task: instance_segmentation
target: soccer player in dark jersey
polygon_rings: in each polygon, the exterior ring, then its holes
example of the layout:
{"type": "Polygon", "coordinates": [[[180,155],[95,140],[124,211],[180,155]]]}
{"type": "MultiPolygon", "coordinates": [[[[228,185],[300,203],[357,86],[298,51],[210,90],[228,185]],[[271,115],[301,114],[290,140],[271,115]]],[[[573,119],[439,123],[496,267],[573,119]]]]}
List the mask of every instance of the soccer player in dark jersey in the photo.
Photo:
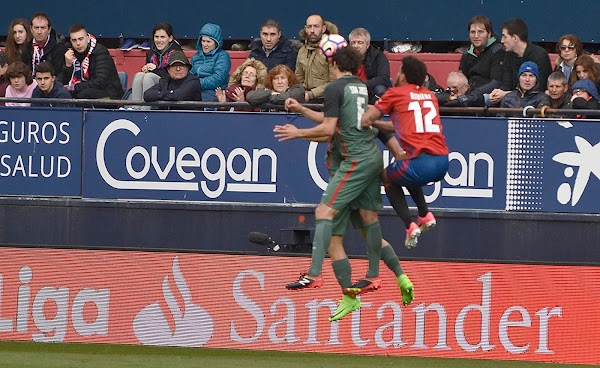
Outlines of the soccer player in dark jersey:
{"type": "Polygon", "coordinates": [[[406,159],[397,161],[389,165],[384,172],[384,184],[391,203],[402,204],[394,205],[394,209],[404,222],[406,227],[406,235],[405,246],[410,249],[417,245],[419,234],[436,224],[436,219],[428,209],[423,193],[422,186],[442,179],[447,172],[449,164],[448,157],[449,152],[442,130],[437,99],[433,93],[422,86],[427,74],[426,64],[414,57],[409,56],[403,58],[396,82],[396,86],[388,90],[384,96],[362,116],[361,123],[363,127],[375,126],[379,129],[396,132],[407,155],[406,159]],[[407,188],[418,208],[417,223],[413,222],[403,192],[402,186],[407,188]],[[389,114],[391,121],[378,120],[384,114],[389,114]]]}
{"type": "MultiPolygon", "coordinates": [[[[274,127],[275,137],[282,141],[299,138],[316,141],[331,141],[342,150],[342,160],[338,169],[330,180],[315,213],[316,227],[313,242],[311,267],[299,280],[287,285],[288,290],[322,286],[323,282],[321,275],[323,260],[328,250],[333,259],[332,266],[343,292],[352,287],[350,262],[347,257],[340,259],[334,256],[340,250],[330,248],[334,218],[351,204],[359,209],[365,233],[369,263],[368,278],[377,278],[379,274],[379,261],[381,257],[382,245],[381,231],[377,212],[381,205],[381,197],[379,193],[382,158],[381,152],[374,142],[372,130],[361,128],[360,118],[367,107],[368,93],[366,86],[361,80],[352,75],[360,65],[361,57],[353,48],[346,47],[337,51],[332,58],[334,76],[335,80],[326,87],[324,95],[324,117],[322,123],[310,129],[299,129],[291,124],[274,127]]],[[[360,301],[353,293],[345,293],[336,311],[328,320],[332,321],[339,320],[349,313],[360,308],[360,301]]],[[[297,101],[286,101],[286,107],[290,107],[297,101]]],[[[308,112],[306,116],[317,122],[308,112]]]]}

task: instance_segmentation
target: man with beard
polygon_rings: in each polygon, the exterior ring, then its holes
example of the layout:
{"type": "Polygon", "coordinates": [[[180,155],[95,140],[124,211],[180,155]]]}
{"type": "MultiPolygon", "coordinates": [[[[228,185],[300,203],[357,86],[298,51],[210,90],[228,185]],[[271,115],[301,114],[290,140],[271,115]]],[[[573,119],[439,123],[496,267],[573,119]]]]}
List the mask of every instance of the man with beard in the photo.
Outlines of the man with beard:
{"type": "Polygon", "coordinates": [[[323,96],[325,87],[332,79],[332,72],[326,57],[319,52],[319,43],[324,33],[337,33],[337,27],[330,23],[326,23],[320,14],[309,15],[303,30],[299,34],[304,37],[305,43],[298,52],[295,71],[298,81],[305,89],[305,102],[316,103],[323,103],[323,96]]]}
{"type": "Polygon", "coordinates": [[[87,32],[85,28],[82,24],[76,24],[69,29],[71,46],[64,54],[65,67],[63,70],[62,82],[72,94],[73,98],[84,99],[98,99],[102,98],[119,99],[123,96],[123,89],[113,60],[106,47],[98,43],[95,37],[87,32]]]}

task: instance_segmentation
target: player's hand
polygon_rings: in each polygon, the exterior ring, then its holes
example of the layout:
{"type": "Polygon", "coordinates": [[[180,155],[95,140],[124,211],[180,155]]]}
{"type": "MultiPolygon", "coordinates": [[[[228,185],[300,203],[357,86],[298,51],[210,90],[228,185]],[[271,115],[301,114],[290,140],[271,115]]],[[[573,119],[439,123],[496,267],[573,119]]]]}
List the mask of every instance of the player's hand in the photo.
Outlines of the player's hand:
{"type": "Polygon", "coordinates": [[[74,57],[74,53],[73,49],[69,48],[64,54],[65,62],[66,67],[71,67],[73,64],[72,60],[74,57]]]}
{"type": "Polygon", "coordinates": [[[299,113],[302,107],[302,105],[296,100],[292,98],[287,98],[285,101],[285,109],[288,111],[296,113],[299,113]]]}
{"type": "Polygon", "coordinates": [[[292,124],[287,124],[283,125],[276,125],[273,130],[275,132],[274,136],[279,140],[277,141],[284,141],[298,138],[299,137],[298,128],[292,124]]]}

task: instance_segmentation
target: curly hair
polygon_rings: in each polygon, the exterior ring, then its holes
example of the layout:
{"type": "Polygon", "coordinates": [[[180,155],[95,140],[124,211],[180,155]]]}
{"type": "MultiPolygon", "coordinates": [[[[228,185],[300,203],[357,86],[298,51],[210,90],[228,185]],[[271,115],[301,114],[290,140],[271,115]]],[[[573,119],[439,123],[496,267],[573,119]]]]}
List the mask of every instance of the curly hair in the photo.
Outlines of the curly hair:
{"type": "Polygon", "coordinates": [[[286,65],[280,64],[273,67],[269,72],[267,76],[264,84],[267,89],[273,90],[273,80],[277,75],[281,74],[285,74],[287,78],[289,88],[297,83],[297,79],[295,73],[286,65]]]}
{"type": "Polygon", "coordinates": [[[264,87],[265,80],[267,76],[267,67],[261,62],[253,58],[250,58],[245,61],[235,69],[235,71],[230,75],[228,86],[236,84],[241,83],[241,78],[242,74],[246,67],[250,66],[256,69],[257,73],[257,84],[256,88],[260,88],[264,87]]]}

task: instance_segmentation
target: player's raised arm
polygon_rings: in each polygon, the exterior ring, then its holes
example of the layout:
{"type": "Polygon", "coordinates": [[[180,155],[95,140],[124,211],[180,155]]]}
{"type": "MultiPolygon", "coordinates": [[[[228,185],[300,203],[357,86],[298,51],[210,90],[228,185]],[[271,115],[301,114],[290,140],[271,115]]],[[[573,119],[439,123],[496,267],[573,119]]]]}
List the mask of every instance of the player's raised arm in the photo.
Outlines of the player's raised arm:
{"type": "Polygon", "coordinates": [[[285,106],[286,110],[291,111],[289,112],[299,113],[311,120],[319,124],[323,123],[324,117],[324,113],[310,109],[302,105],[296,100],[292,98],[288,98],[285,102],[285,106]]]}
{"type": "Polygon", "coordinates": [[[300,138],[310,141],[321,142],[326,142],[331,141],[337,124],[337,118],[329,118],[324,118],[324,122],[312,128],[304,129],[300,129],[292,124],[280,125],[276,125],[274,128],[275,136],[279,141],[283,141],[300,138]]]}

